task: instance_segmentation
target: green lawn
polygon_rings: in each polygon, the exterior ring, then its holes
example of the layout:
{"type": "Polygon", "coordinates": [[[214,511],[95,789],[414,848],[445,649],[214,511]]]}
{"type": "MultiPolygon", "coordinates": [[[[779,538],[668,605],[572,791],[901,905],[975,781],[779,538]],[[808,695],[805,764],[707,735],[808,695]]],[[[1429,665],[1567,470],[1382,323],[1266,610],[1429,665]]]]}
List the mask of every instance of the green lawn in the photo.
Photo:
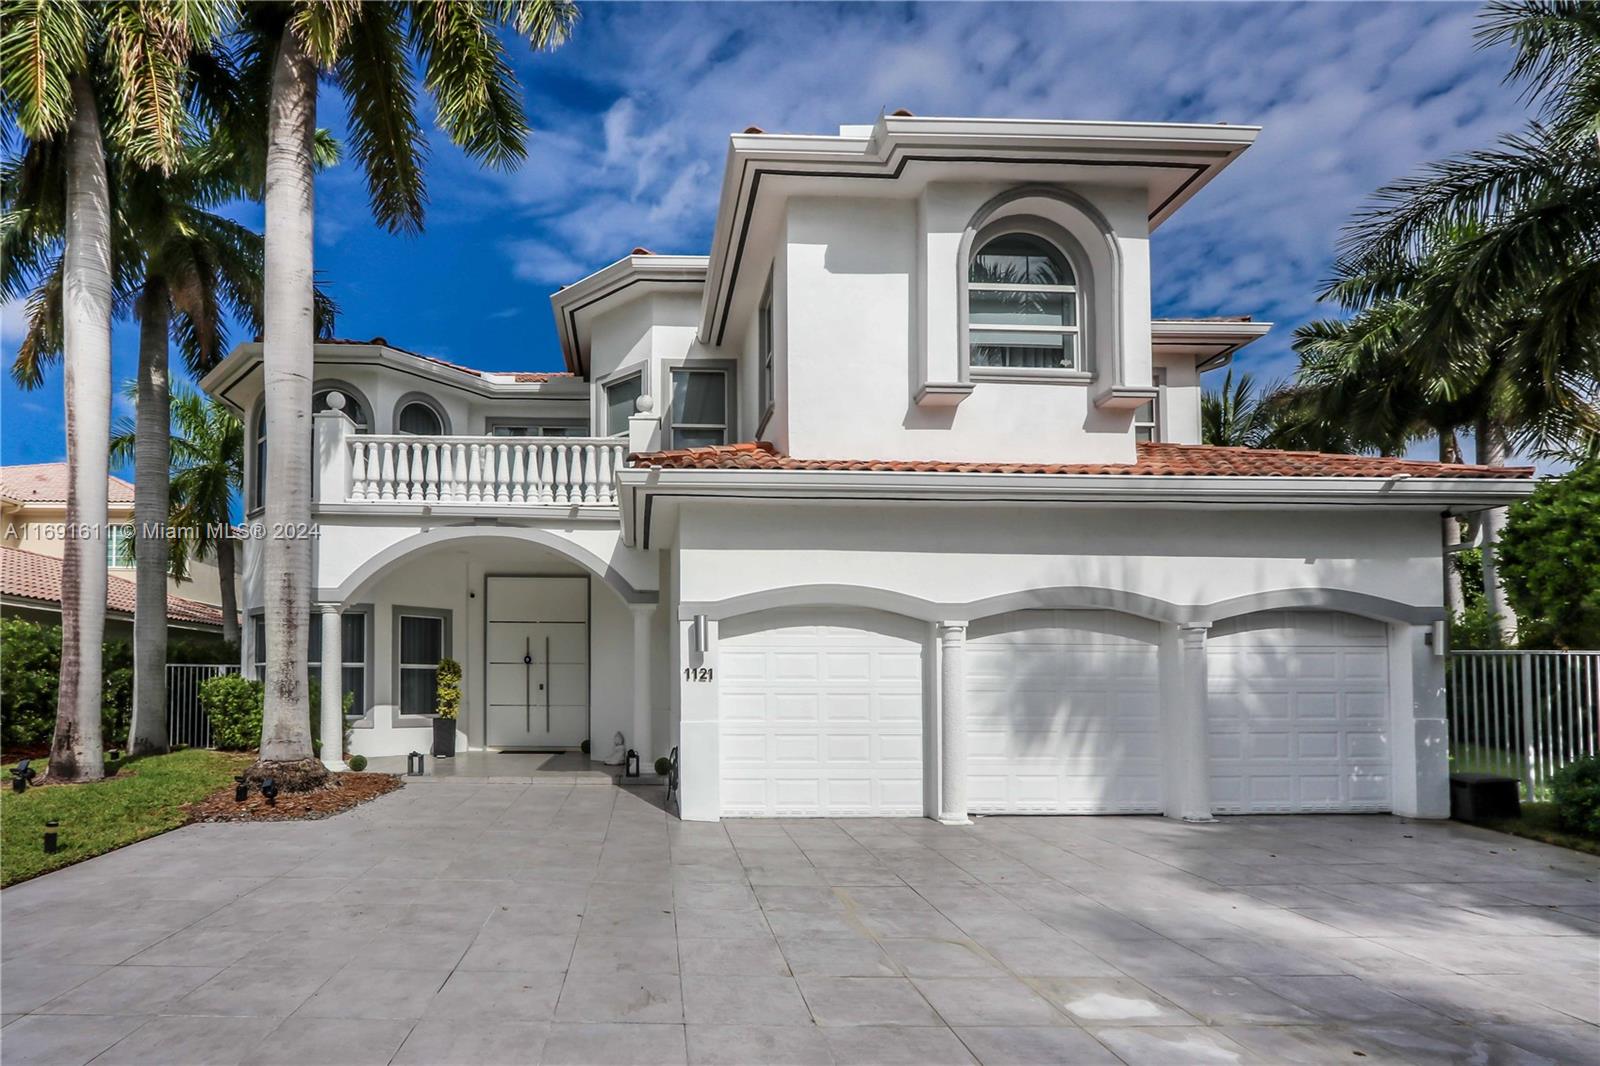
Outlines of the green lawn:
{"type": "Polygon", "coordinates": [[[1600,840],[1561,829],[1557,823],[1554,803],[1525,803],[1521,807],[1520,818],[1474,823],[1482,827],[1591,854],[1600,855],[1600,840]]]}
{"type": "Polygon", "coordinates": [[[9,772],[0,776],[0,885],[9,885],[178,827],[187,820],[181,806],[196,801],[225,786],[252,761],[252,755],[194,749],[123,762],[120,776],[96,783],[31,789],[20,795],[11,792],[9,772]],[[58,820],[61,850],[48,856],[42,848],[46,821],[58,820]]]}

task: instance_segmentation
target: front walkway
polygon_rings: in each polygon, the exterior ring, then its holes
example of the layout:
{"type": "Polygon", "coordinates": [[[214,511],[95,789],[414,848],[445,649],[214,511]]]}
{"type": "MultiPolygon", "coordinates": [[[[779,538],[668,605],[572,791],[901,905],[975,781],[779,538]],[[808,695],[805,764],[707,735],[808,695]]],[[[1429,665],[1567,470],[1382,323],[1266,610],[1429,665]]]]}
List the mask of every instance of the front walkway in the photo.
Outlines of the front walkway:
{"type": "MultiPolygon", "coordinates": [[[[423,762],[425,780],[469,779],[492,783],[573,785],[584,784],[613,785],[622,777],[624,767],[610,766],[576,752],[508,752],[464,751],[453,757],[438,759],[428,755],[423,762]]],[[[367,771],[403,774],[408,773],[408,758],[404,756],[371,757],[367,771]]],[[[657,780],[652,774],[647,781],[654,784],[657,780]]]]}
{"type": "Polygon", "coordinates": [[[1598,859],[1454,825],[1413,824],[1385,816],[1240,818],[1200,827],[1153,818],[990,818],[960,829],[921,820],[676,822],[645,794],[615,788],[441,780],[393,793],[347,815],[314,823],[192,826],[0,893],[3,934],[4,1063],[675,1063],[1216,1062],[1513,1063],[1594,1061],[1600,1012],[1598,859]]]}

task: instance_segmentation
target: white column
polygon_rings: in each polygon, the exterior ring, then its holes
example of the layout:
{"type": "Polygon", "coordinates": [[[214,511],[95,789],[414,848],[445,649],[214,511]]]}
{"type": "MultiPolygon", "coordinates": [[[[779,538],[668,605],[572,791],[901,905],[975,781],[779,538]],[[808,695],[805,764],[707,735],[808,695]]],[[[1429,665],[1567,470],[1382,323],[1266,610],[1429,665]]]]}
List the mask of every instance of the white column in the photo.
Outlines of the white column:
{"type": "Polygon", "coordinates": [[[701,617],[680,618],[678,627],[676,674],[675,683],[679,699],[680,818],[690,821],[720,821],[720,767],[718,639],[717,620],[701,617]]]}
{"type": "Polygon", "coordinates": [[[1209,788],[1207,668],[1206,660],[1209,625],[1183,625],[1176,627],[1175,638],[1165,642],[1165,651],[1177,659],[1164,670],[1166,706],[1164,734],[1168,793],[1165,806],[1167,816],[1195,822],[1213,821],[1209,788]]]}
{"type": "Polygon", "coordinates": [[[633,453],[641,453],[657,450],[661,444],[661,425],[659,416],[654,412],[654,402],[652,397],[643,394],[636,402],[636,413],[630,416],[628,428],[628,452],[633,453]]]}
{"type": "Polygon", "coordinates": [[[343,771],[348,769],[343,758],[343,727],[341,618],[338,603],[324,603],[317,606],[321,616],[321,661],[320,708],[321,758],[328,770],[343,771]]]}
{"type": "Polygon", "coordinates": [[[1427,640],[1431,627],[1390,623],[1388,647],[1391,735],[1391,787],[1394,814],[1417,818],[1449,818],[1448,728],[1445,705],[1444,658],[1427,640]]]}
{"type": "Polygon", "coordinates": [[[654,759],[661,753],[656,751],[652,734],[651,679],[651,624],[654,614],[654,604],[630,604],[633,624],[633,723],[630,743],[639,753],[642,772],[653,772],[654,759]]]}
{"type": "Polygon", "coordinates": [[[949,825],[970,824],[967,809],[967,759],[964,650],[967,628],[966,622],[942,622],[938,629],[940,649],[940,822],[949,825]]]}

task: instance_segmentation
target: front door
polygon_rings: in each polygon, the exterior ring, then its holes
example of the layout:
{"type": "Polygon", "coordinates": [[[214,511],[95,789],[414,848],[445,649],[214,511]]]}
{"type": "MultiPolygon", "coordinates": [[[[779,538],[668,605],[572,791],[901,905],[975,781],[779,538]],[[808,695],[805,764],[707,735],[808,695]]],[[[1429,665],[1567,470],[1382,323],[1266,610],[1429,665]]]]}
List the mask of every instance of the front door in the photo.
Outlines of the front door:
{"type": "Polygon", "coordinates": [[[510,749],[576,748],[588,737],[588,579],[584,577],[489,577],[486,581],[487,638],[487,700],[486,747],[510,749]]]}

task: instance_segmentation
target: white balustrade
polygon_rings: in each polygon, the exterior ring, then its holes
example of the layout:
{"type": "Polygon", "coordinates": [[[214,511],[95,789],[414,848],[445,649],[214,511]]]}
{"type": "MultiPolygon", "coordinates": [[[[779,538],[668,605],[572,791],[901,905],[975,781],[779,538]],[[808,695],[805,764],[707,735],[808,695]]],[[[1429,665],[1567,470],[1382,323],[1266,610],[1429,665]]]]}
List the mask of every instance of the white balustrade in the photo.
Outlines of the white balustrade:
{"type": "Polygon", "coordinates": [[[617,472],[625,465],[627,444],[618,438],[530,437],[526,438],[389,436],[356,434],[345,439],[349,450],[346,499],[351,502],[379,501],[434,504],[531,505],[574,507],[613,507],[617,503],[617,472]]]}

